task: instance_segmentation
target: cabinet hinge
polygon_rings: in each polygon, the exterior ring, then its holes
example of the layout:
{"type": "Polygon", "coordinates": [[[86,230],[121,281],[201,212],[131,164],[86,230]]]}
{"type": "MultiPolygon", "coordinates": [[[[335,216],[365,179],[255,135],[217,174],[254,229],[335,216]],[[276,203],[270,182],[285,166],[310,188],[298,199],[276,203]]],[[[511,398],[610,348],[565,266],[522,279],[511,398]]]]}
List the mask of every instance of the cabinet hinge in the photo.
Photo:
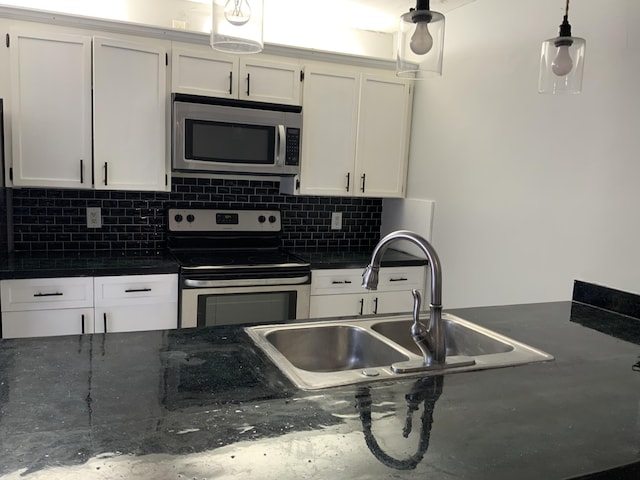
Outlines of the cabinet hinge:
{"type": "Polygon", "coordinates": [[[9,177],[12,182],[13,182],[13,169],[11,166],[9,169],[9,177]]]}
{"type": "Polygon", "coordinates": [[[10,46],[10,34],[8,33],[7,32],[5,40],[6,43],[6,47],[9,48],[10,46]]]}
{"type": "Polygon", "coordinates": [[[304,81],[305,75],[304,76],[304,72],[302,69],[300,72],[300,80],[301,82],[304,81]]]}

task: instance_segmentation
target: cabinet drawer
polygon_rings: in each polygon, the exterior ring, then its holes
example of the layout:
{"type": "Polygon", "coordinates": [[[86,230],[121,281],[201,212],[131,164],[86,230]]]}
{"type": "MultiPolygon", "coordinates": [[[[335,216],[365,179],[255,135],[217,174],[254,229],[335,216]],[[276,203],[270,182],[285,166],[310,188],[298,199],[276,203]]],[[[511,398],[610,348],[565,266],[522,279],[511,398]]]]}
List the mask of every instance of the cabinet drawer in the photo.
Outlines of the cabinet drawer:
{"type": "Polygon", "coordinates": [[[94,277],[94,292],[95,306],[111,306],[120,305],[177,302],[178,290],[178,274],[164,274],[160,275],[141,275],[94,277]]]}
{"type": "Polygon", "coordinates": [[[40,310],[93,307],[93,279],[89,277],[71,277],[67,278],[45,278],[0,280],[0,297],[2,312],[40,310]]]}
{"type": "MultiPolygon", "coordinates": [[[[366,293],[365,289],[361,286],[363,269],[331,269],[327,270],[312,270],[311,295],[323,295],[357,293],[366,293]]],[[[424,288],[426,268],[419,266],[411,267],[384,267],[380,269],[377,291],[398,291],[424,288]]]]}
{"type": "Polygon", "coordinates": [[[417,289],[423,289],[426,275],[426,267],[415,266],[413,267],[390,267],[380,268],[379,277],[378,291],[395,291],[417,289]]]}
{"type": "Polygon", "coordinates": [[[361,286],[363,269],[325,269],[321,270],[312,270],[311,295],[347,294],[348,293],[366,293],[366,290],[361,286]]]}

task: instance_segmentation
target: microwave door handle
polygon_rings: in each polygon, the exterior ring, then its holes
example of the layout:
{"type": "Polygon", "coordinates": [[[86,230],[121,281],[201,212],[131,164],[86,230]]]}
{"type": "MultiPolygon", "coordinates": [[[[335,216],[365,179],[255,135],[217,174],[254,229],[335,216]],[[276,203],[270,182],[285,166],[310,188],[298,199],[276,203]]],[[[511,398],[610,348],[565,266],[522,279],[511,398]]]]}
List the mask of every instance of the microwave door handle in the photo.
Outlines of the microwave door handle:
{"type": "Polygon", "coordinates": [[[276,156],[275,163],[278,166],[284,166],[285,162],[286,142],[286,133],[284,125],[277,125],[276,137],[277,136],[275,149],[276,147],[275,156],[276,156]]]}

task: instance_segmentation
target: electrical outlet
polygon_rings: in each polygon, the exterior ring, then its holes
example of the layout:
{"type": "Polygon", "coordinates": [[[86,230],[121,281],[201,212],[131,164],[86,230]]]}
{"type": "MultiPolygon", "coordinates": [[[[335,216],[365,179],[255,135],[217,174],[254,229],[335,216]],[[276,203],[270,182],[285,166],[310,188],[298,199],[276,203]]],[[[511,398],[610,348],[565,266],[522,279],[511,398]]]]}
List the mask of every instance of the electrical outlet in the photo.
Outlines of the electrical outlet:
{"type": "Polygon", "coordinates": [[[101,207],[87,207],[86,212],[87,224],[87,228],[101,228],[102,224],[101,217],[101,207]]]}
{"type": "Polygon", "coordinates": [[[342,212],[332,212],[331,219],[331,229],[334,230],[341,230],[342,228],[342,212]]]}

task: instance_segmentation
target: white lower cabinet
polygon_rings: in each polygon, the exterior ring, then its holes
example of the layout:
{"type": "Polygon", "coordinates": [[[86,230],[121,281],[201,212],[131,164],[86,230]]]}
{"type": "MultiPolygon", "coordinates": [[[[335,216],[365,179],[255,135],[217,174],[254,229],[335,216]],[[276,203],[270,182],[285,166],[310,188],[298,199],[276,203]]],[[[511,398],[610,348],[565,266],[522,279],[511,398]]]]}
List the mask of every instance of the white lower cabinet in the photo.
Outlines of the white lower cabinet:
{"type": "Polygon", "coordinates": [[[95,333],[112,332],[135,331],[177,328],[177,317],[178,279],[176,274],[165,274],[161,275],[142,275],[95,277],[94,282],[95,318],[95,333]]]}
{"type": "Polygon", "coordinates": [[[136,331],[177,328],[178,277],[176,273],[156,275],[133,275],[98,277],[43,278],[0,280],[0,295],[2,314],[2,338],[14,338],[64,335],[90,333],[136,331]]]}
{"type": "Polygon", "coordinates": [[[413,302],[412,289],[424,291],[426,271],[424,267],[413,266],[411,267],[386,267],[380,269],[378,290],[368,291],[361,286],[363,269],[340,269],[318,270],[312,271],[312,276],[310,306],[310,318],[318,318],[408,312],[412,310],[413,302]]]}

